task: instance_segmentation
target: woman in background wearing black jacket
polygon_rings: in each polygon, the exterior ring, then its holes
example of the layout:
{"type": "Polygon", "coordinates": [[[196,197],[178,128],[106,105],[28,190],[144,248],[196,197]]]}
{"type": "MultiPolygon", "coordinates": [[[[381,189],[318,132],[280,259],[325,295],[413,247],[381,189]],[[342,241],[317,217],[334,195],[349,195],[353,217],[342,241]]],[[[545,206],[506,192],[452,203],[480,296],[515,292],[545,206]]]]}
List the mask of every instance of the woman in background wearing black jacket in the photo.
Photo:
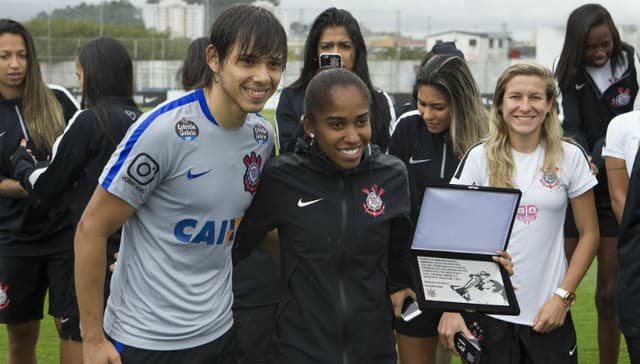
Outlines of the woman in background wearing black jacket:
{"type": "Polygon", "coordinates": [[[303,136],[301,120],[303,113],[303,104],[305,89],[319,69],[319,54],[324,53],[339,53],[342,58],[342,67],[357,74],[367,86],[371,97],[371,142],[378,145],[382,151],[386,151],[390,139],[389,132],[390,125],[395,121],[395,112],[390,97],[385,93],[372,85],[367,62],[367,49],[357,20],[347,10],[330,8],[321,13],[313,22],[305,43],[303,67],[299,78],[291,85],[282,91],[276,111],[276,115],[279,144],[282,152],[290,152],[294,150],[297,137],[303,136]]]}
{"type": "MultiPolygon", "coordinates": [[[[598,218],[600,237],[598,253],[598,268],[595,301],[598,314],[598,336],[600,363],[616,363],[619,351],[618,317],[615,298],[616,288],[616,275],[618,267],[617,248],[618,226],[611,205],[604,159],[602,157],[602,149],[608,124],[617,115],[630,111],[635,107],[640,107],[640,101],[637,97],[640,80],[638,76],[638,57],[631,46],[621,41],[618,31],[608,11],[599,4],[586,4],[575,9],[568,18],[564,43],[555,73],[560,88],[564,135],[573,138],[582,146],[590,157],[592,168],[597,175],[598,183],[594,188],[594,193],[598,218]]],[[[569,208],[565,232],[565,247],[569,260],[577,243],[577,231],[569,208]]]]}
{"type": "MultiPolygon", "coordinates": [[[[453,55],[434,55],[421,68],[416,77],[413,94],[418,110],[414,113],[408,114],[398,122],[390,142],[389,153],[401,158],[408,169],[411,198],[411,214],[414,225],[417,221],[426,184],[448,184],[455,171],[462,156],[467,149],[484,137],[488,128],[488,115],[481,101],[478,87],[465,61],[460,57],[453,55]]],[[[437,328],[442,312],[424,312],[422,315],[409,322],[398,319],[393,322],[397,333],[399,355],[402,364],[428,364],[435,363],[438,338],[437,328]]]]}
{"type": "Polygon", "coordinates": [[[14,178],[10,157],[24,138],[37,161],[46,161],[56,137],[63,131],[65,124],[77,109],[77,104],[66,90],[56,86],[47,86],[43,80],[33,40],[26,28],[13,20],[0,19],[0,323],[7,324],[8,342],[7,359],[9,363],[36,363],[35,349],[39,334],[40,321],[43,316],[45,294],[49,289],[49,314],[54,317],[57,328],[64,306],[64,300],[72,267],[72,236],[66,203],[62,201],[52,204],[45,204],[27,192],[14,178]]]}
{"type": "MultiPolygon", "coordinates": [[[[76,114],[54,146],[50,164],[43,168],[37,168],[33,160],[24,147],[18,149],[12,158],[16,178],[28,191],[44,201],[55,201],[65,194],[70,200],[71,221],[74,229],[97,184],[98,179],[106,163],[131,124],[140,116],[141,112],[133,101],[133,75],[131,59],[125,47],[115,39],[105,37],[92,40],[77,50],[76,73],[80,81],[82,92],[81,104],[84,109],[76,114]]],[[[64,344],[61,353],[61,363],[82,363],[82,350],[79,326],[79,316],[73,278],[68,283],[70,287],[66,300],[60,335],[64,344]]],[[[119,232],[112,235],[108,241],[108,261],[112,261],[114,252],[118,250],[120,236],[119,232]]],[[[108,282],[105,286],[105,300],[108,295],[108,282]]],[[[107,273],[107,283],[111,277],[107,273]]]]}
{"type": "Polygon", "coordinates": [[[415,293],[410,289],[409,252],[410,209],[406,167],[397,159],[381,153],[377,146],[370,144],[370,92],[366,84],[354,73],[341,69],[331,69],[320,73],[310,82],[305,95],[304,131],[312,143],[300,142],[295,151],[271,160],[264,169],[258,191],[238,230],[233,256],[236,261],[248,255],[271,229],[277,228],[280,245],[282,272],[290,299],[277,322],[276,363],[345,363],[396,364],[395,344],[391,323],[394,311],[397,316],[404,298],[415,293]]]}

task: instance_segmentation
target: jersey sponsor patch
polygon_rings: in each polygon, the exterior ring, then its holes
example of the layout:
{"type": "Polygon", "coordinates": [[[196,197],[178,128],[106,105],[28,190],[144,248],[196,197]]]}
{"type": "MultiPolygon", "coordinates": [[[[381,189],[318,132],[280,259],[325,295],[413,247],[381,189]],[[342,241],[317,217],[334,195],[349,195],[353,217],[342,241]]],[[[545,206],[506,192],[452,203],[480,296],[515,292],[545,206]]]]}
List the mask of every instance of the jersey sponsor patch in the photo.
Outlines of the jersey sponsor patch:
{"type": "Polygon", "coordinates": [[[177,240],[183,243],[196,244],[216,245],[229,244],[233,243],[235,237],[235,233],[240,223],[242,217],[220,220],[210,220],[200,223],[195,219],[185,219],[178,222],[174,228],[174,235],[177,240]]]}
{"type": "Polygon", "coordinates": [[[376,217],[383,214],[386,207],[386,205],[380,196],[384,195],[384,189],[380,187],[379,189],[377,185],[373,185],[369,188],[363,188],[362,192],[366,194],[366,197],[363,206],[365,213],[370,215],[376,217]]]}
{"type": "Polygon", "coordinates": [[[258,144],[264,144],[267,142],[268,138],[268,133],[267,128],[259,124],[254,126],[253,130],[254,138],[258,144]]]}
{"type": "Polygon", "coordinates": [[[0,310],[1,310],[9,306],[10,301],[8,295],[9,286],[7,285],[3,285],[1,281],[0,284],[0,310]]]}
{"type": "Polygon", "coordinates": [[[196,123],[184,117],[176,123],[175,128],[176,133],[182,140],[187,141],[195,141],[199,135],[199,129],[196,123]]]}
{"type": "Polygon", "coordinates": [[[253,150],[250,155],[244,155],[243,162],[246,167],[246,169],[243,180],[244,184],[244,189],[249,192],[253,194],[257,189],[259,183],[261,162],[261,156],[257,155],[253,150]]]}
{"type": "Polygon", "coordinates": [[[147,185],[154,179],[159,170],[159,166],[157,162],[146,153],[139,153],[133,160],[129,166],[127,170],[127,175],[136,183],[141,186],[147,185]]]}
{"type": "Polygon", "coordinates": [[[517,210],[516,219],[520,221],[526,225],[528,225],[537,219],[538,215],[539,208],[535,205],[520,205],[517,210]]]}
{"type": "Polygon", "coordinates": [[[548,170],[546,171],[542,170],[542,176],[540,179],[540,183],[545,187],[551,189],[559,185],[560,182],[557,174],[558,168],[556,167],[557,168],[553,171],[548,170]]]}

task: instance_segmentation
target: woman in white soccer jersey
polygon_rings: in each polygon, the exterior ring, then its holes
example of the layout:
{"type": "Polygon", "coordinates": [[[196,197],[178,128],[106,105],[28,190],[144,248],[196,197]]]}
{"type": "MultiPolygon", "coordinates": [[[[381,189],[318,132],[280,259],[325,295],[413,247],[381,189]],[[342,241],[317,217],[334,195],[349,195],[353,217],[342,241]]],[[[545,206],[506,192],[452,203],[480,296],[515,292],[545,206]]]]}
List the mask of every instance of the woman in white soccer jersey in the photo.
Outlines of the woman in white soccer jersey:
{"type": "Polygon", "coordinates": [[[592,188],[597,183],[586,156],[580,147],[562,139],[555,105],[556,87],[551,71],[541,66],[527,63],[509,66],[499,78],[494,95],[489,136],[486,141],[471,148],[461,162],[451,182],[459,184],[517,188],[523,192],[508,249],[516,269],[512,278],[521,310],[519,316],[478,315],[465,315],[466,322],[471,325],[475,335],[464,325],[460,315],[455,313],[444,313],[439,329],[441,340],[450,350],[454,350],[453,335],[460,330],[469,338],[478,337],[482,350],[481,363],[577,363],[575,330],[569,313],[571,305],[575,300],[575,290],[589,267],[597,249],[598,230],[592,188]],[[568,267],[563,244],[563,226],[565,211],[570,201],[579,233],[579,242],[568,267]]]}

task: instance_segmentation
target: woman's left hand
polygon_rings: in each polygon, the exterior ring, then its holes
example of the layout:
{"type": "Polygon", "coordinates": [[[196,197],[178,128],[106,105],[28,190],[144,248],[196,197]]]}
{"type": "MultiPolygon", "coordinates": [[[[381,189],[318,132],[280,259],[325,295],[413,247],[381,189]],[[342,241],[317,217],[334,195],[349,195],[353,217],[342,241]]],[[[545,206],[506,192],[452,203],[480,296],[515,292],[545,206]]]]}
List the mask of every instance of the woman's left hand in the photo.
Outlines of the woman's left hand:
{"type": "Polygon", "coordinates": [[[404,302],[407,297],[412,297],[415,301],[416,297],[415,293],[411,288],[406,288],[395,292],[391,294],[391,299],[393,307],[394,315],[399,318],[401,317],[402,306],[404,302]]]}
{"type": "Polygon", "coordinates": [[[560,297],[554,294],[539,310],[533,321],[532,326],[533,331],[543,334],[551,332],[564,324],[566,319],[567,312],[567,307],[560,297]]]}
{"type": "Polygon", "coordinates": [[[510,276],[514,274],[512,261],[510,255],[505,251],[497,251],[498,255],[492,257],[493,261],[494,261],[501,264],[505,269],[510,276]]]}

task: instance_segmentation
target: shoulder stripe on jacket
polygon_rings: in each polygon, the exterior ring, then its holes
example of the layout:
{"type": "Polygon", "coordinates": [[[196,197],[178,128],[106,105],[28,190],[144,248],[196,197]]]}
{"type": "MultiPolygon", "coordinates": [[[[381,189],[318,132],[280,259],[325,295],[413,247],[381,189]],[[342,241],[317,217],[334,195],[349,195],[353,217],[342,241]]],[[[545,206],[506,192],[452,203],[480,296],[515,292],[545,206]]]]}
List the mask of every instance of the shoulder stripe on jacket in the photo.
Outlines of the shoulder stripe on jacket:
{"type": "Polygon", "coordinates": [[[459,179],[466,162],[471,151],[483,144],[485,142],[479,142],[468,148],[468,149],[465,153],[462,159],[459,163],[457,168],[453,176],[453,178],[459,179]]]}

